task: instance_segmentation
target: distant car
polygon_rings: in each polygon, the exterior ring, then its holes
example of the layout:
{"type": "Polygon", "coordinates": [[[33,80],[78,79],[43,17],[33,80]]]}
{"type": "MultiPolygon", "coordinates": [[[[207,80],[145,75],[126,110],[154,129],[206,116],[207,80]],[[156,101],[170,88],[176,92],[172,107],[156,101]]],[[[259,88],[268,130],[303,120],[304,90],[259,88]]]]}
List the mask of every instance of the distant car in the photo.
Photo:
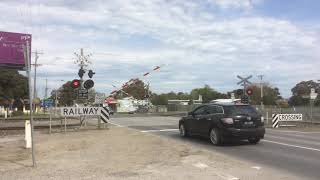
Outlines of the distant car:
{"type": "Polygon", "coordinates": [[[261,138],[264,138],[265,132],[264,123],[264,119],[262,115],[253,107],[249,105],[245,104],[225,103],[213,103],[199,106],[193,111],[189,112],[187,116],[182,118],[179,122],[179,127],[180,135],[184,137],[190,135],[198,135],[210,138],[211,143],[215,145],[221,145],[225,140],[230,139],[248,140],[250,143],[255,144],[259,142],[261,138]]]}

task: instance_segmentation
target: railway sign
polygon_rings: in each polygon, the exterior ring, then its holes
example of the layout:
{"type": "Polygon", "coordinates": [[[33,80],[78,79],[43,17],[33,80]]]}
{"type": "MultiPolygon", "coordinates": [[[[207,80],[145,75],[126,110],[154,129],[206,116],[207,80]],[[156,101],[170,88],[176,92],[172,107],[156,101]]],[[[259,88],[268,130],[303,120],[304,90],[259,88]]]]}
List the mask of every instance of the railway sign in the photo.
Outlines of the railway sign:
{"type": "Polygon", "coordinates": [[[249,81],[247,80],[253,77],[251,76],[253,75],[247,76],[249,77],[244,78],[238,75],[236,76],[242,81],[240,81],[237,83],[238,85],[243,84],[253,84],[249,81]]]}
{"type": "Polygon", "coordinates": [[[62,107],[61,109],[60,107],[61,115],[62,116],[66,117],[75,116],[99,116],[104,123],[108,123],[109,118],[110,116],[109,109],[106,107],[62,107]]]}
{"type": "Polygon", "coordinates": [[[65,107],[61,108],[61,115],[64,116],[95,116],[100,115],[100,108],[98,107],[65,107]]]}
{"type": "Polygon", "coordinates": [[[272,114],[272,124],[273,128],[278,128],[279,126],[279,122],[287,122],[302,121],[303,119],[303,115],[301,114],[272,114]]]}

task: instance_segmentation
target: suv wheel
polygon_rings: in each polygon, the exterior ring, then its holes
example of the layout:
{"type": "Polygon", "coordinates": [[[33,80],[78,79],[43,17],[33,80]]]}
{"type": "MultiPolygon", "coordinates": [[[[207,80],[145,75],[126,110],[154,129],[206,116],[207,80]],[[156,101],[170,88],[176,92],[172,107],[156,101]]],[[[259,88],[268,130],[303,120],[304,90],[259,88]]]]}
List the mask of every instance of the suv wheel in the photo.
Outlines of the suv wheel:
{"type": "Polygon", "coordinates": [[[222,140],[219,130],[216,128],[212,128],[210,132],[210,140],[212,144],[217,145],[218,145],[222,144],[222,140]]]}
{"type": "Polygon", "coordinates": [[[179,128],[180,136],[185,137],[189,136],[188,135],[187,130],[185,128],[184,124],[181,124],[179,128]]]}
{"type": "Polygon", "coordinates": [[[252,137],[248,138],[249,143],[253,144],[257,144],[260,140],[260,138],[258,137],[252,137]]]}

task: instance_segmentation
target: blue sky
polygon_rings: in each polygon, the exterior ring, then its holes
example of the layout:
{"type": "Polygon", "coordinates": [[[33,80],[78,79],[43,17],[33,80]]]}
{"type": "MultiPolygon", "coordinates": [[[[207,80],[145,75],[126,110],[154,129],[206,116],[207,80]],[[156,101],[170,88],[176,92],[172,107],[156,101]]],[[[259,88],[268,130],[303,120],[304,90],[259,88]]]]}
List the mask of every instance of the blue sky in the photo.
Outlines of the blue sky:
{"type": "Polygon", "coordinates": [[[38,68],[39,75],[37,88],[40,95],[44,94],[44,84],[47,77],[50,90],[57,88],[62,84],[61,80],[71,80],[77,77],[78,68],[74,63],[74,52],[79,52],[82,47],[87,54],[92,53],[90,68],[98,73],[94,76],[96,91],[108,93],[113,90],[112,84],[120,86],[129,79],[138,77],[158,65],[163,65],[160,71],[152,74],[143,80],[150,83],[151,89],[157,93],[176,91],[188,92],[194,88],[200,87],[206,84],[221,92],[227,92],[240,87],[235,84],[239,81],[235,75],[253,75],[252,82],[259,82],[257,75],[261,74],[265,75],[264,81],[278,88],[284,97],[290,97],[292,87],[299,82],[305,80],[319,80],[320,50],[320,33],[319,16],[320,2],[316,0],[202,0],[92,0],[57,0],[48,2],[44,0],[1,0],[0,9],[7,16],[1,16],[0,31],[9,31],[33,34],[33,52],[37,49],[44,53],[38,61],[44,65],[38,68]]]}

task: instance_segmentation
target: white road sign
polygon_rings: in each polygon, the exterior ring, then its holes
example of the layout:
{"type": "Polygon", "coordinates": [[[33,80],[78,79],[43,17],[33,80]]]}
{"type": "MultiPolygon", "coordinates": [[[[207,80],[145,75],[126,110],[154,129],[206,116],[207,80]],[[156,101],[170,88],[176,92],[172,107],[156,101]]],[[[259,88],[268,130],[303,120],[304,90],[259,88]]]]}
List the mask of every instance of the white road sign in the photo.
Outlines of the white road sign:
{"type": "Polygon", "coordinates": [[[301,114],[272,114],[272,122],[273,128],[278,128],[279,126],[279,122],[283,122],[288,121],[286,122],[293,121],[302,121],[303,119],[303,115],[301,114]]]}
{"type": "Polygon", "coordinates": [[[101,111],[99,107],[64,107],[59,109],[61,109],[61,115],[64,116],[96,116],[101,114],[101,111]]]}
{"type": "Polygon", "coordinates": [[[316,93],[314,88],[311,88],[310,99],[315,100],[317,98],[318,94],[316,93]]]}

